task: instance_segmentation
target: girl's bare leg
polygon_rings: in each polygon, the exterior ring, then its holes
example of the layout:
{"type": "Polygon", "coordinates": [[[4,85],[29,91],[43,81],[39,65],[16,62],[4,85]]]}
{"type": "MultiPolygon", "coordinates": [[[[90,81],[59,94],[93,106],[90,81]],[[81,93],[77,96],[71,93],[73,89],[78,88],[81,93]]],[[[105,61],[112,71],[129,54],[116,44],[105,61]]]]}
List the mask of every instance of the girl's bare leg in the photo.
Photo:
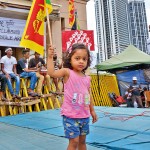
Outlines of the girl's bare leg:
{"type": "Polygon", "coordinates": [[[80,136],[79,137],[79,141],[78,150],[87,150],[86,145],[86,135],[82,135],[80,136]]]}
{"type": "Polygon", "coordinates": [[[79,142],[79,137],[75,137],[77,138],[69,139],[69,144],[67,150],[77,150],[79,142]]]}

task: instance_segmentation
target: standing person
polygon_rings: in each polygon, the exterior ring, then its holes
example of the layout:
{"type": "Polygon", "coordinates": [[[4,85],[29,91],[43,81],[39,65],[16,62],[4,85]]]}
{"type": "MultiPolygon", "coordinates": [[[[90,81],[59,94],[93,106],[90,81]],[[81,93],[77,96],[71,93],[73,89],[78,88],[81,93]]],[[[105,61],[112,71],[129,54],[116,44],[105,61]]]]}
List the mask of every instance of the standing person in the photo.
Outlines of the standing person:
{"type": "Polygon", "coordinates": [[[16,66],[17,62],[15,57],[12,56],[13,53],[12,48],[6,48],[5,51],[6,55],[1,58],[2,70],[2,71],[5,75],[7,79],[7,82],[8,88],[12,96],[12,98],[20,98],[19,94],[20,88],[20,79],[18,73],[17,75],[16,66]],[[11,79],[14,79],[16,83],[15,87],[15,91],[14,91],[12,86],[11,79]]]}
{"type": "Polygon", "coordinates": [[[133,81],[130,86],[129,89],[130,87],[130,92],[132,92],[132,98],[131,96],[132,102],[134,105],[137,103],[139,108],[143,108],[143,106],[140,94],[141,90],[142,90],[140,84],[137,83],[137,77],[133,77],[132,81],[133,81]]]}
{"type": "Polygon", "coordinates": [[[21,78],[26,78],[30,77],[30,85],[28,89],[28,95],[35,97],[33,96],[39,96],[38,94],[34,92],[35,85],[37,81],[36,72],[34,71],[38,71],[38,69],[36,70],[29,70],[27,66],[27,59],[29,59],[30,53],[31,52],[27,49],[24,49],[22,52],[23,58],[21,58],[18,62],[17,67],[17,71],[21,78]]]}
{"type": "Polygon", "coordinates": [[[0,74],[0,78],[1,86],[0,93],[1,91],[1,100],[6,101],[7,100],[4,95],[5,95],[5,92],[7,80],[6,76],[2,74],[0,74]]]}
{"type": "MultiPolygon", "coordinates": [[[[36,52],[35,53],[35,58],[32,58],[29,62],[29,67],[28,65],[29,69],[33,70],[37,70],[39,67],[44,66],[45,68],[45,60],[44,62],[43,58],[40,58],[40,54],[36,52]]],[[[44,78],[44,76],[39,73],[41,72],[36,72],[36,75],[38,79],[37,89],[37,93],[41,93],[42,91],[43,84],[44,78]]],[[[51,91],[51,85],[50,87],[51,80],[50,82],[50,77],[47,73],[45,76],[47,86],[49,91],[51,91]]]]}
{"type": "Polygon", "coordinates": [[[94,109],[92,101],[92,97],[90,91],[90,77],[85,75],[85,70],[89,67],[91,62],[89,50],[87,48],[84,44],[74,44],[72,47],[70,54],[69,52],[64,62],[64,68],[57,70],[54,69],[53,58],[54,53],[54,49],[55,48],[49,47],[48,52],[48,71],[49,75],[55,78],[58,78],[63,77],[64,79],[64,99],[61,110],[61,114],[63,118],[63,123],[64,127],[65,135],[69,140],[68,150],[76,150],[77,148],[81,150],[86,150],[86,136],[89,132],[89,118],[91,114],[93,119],[92,123],[93,122],[94,124],[97,120],[97,116],[94,109]]]}

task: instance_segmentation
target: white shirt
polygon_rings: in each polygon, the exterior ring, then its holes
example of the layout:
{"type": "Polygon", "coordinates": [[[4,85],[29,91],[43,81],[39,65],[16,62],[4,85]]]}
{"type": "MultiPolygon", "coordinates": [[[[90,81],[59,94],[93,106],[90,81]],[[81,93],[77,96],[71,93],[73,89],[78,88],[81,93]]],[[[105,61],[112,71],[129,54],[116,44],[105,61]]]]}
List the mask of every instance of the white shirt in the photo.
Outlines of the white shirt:
{"type": "Polygon", "coordinates": [[[132,95],[132,93],[131,93],[127,91],[126,90],[125,95],[129,95],[127,97],[127,99],[130,99],[132,95]]]}
{"type": "Polygon", "coordinates": [[[16,58],[12,56],[9,58],[8,59],[7,55],[6,55],[2,57],[0,63],[4,64],[4,69],[8,74],[13,73],[14,73],[13,70],[13,65],[16,64],[17,64],[16,58]]]}

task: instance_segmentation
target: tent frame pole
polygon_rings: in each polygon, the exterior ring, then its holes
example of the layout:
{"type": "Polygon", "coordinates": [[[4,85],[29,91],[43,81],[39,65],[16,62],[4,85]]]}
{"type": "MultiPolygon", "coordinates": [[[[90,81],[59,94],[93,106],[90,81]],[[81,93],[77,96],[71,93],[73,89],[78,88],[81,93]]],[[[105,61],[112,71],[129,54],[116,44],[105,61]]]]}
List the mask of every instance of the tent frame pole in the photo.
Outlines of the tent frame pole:
{"type": "Polygon", "coordinates": [[[98,90],[100,96],[100,87],[99,76],[98,72],[99,72],[97,69],[97,74],[98,86],[98,90]]]}

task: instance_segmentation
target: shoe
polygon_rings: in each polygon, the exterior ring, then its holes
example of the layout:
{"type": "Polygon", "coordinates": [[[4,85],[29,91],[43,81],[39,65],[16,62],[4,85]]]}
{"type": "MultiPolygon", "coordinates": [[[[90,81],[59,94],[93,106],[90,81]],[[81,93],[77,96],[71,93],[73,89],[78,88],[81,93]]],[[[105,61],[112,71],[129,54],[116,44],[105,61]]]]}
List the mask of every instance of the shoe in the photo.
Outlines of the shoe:
{"type": "Polygon", "coordinates": [[[3,95],[1,98],[2,101],[7,101],[7,100],[3,95]]]}
{"type": "Polygon", "coordinates": [[[17,95],[15,95],[17,99],[21,99],[21,96],[20,96],[16,94],[17,95]]]}
{"type": "Polygon", "coordinates": [[[33,97],[38,96],[38,93],[32,92],[28,92],[28,95],[33,97]]]}
{"type": "Polygon", "coordinates": [[[16,98],[16,95],[14,94],[11,95],[13,100],[14,99],[16,98]]]}
{"type": "Polygon", "coordinates": [[[38,97],[41,97],[42,94],[38,93],[36,93],[38,97]]]}

